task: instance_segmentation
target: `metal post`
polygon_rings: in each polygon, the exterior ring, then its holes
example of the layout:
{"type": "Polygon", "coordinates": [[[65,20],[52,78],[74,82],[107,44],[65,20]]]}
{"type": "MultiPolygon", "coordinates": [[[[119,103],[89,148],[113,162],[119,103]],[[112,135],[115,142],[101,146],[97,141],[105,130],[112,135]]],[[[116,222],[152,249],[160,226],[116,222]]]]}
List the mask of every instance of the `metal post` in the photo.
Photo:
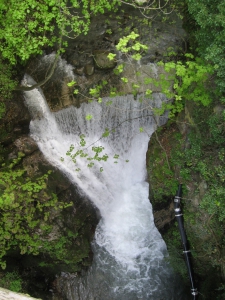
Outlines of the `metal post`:
{"type": "Polygon", "coordinates": [[[186,234],[184,228],[183,216],[180,205],[182,192],[182,186],[183,185],[179,184],[178,190],[176,195],[174,199],[174,204],[175,216],[177,220],[181,238],[183,246],[184,251],[183,251],[185,258],[189,276],[191,287],[191,293],[193,297],[194,300],[197,299],[198,293],[194,280],[193,271],[191,264],[191,252],[188,248],[188,244],[186,234]]]}

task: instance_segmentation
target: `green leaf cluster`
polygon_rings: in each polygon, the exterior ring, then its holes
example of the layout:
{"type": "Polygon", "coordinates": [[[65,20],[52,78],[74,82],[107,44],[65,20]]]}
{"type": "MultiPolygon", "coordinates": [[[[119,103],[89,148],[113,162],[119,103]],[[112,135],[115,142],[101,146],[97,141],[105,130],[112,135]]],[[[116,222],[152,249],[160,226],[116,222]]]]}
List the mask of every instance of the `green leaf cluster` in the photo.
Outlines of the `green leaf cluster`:
{"type": "Polygon", "coordinates": [[[59,203],[55,194],[49,194],[47,190],[47,181],[50,173],[44,175],[36,178],[33,180],[26,176],[26,171],[17,165],[22,160],[23,154],[20,152],[18,158],[13,160],[11,164],[7,165],[3,165],[0,171],[0,212],[1,216],[0,221],[0,241],[1,245],[0,252],[0,265],[3,269],[7,266],[4,257],[7,255],[8,251],[15,251],[19,250],[21,254],[31,254],[36,255],[47,250],[43,246],[47,235],[51,232],[52,227],[49,223],[51,211],[61,209],[67,207],[67,204],[59,203]]]}
{"type": "MultiPolygon", "coordinates": [[[[213,283],[214,288],[207,299],[211,299],[215,298],[215,286],[219,286],[220,280],[220,275],[224,268],[224,262],[223,258],[224,249],[225,191],[225,137],[225,122],[223,110],[214,110],[215,103],[208,106],[202,106],[198,105],[192,101],[186,101],[186,112],[188,112],[185,119],[183,118],[184,112],[178,117],[177,122],[181,121],[179,128],[186,122],[187,129],[185,133],[180,134],[177,125],[170,120],[164,128],[159,128],[150,141],[151,153],[148,153],[148,164],[149,178],[153,191],[152,190],[151,200],[156,207],[168,199],[172,201],[179,183],[183,183],[184,191],[182,202],[184,215],[185,227],[190,244],[190,248],[195,259],[194,264],[197,272],[203,280],[210,277],[209,273],[213,272],[217,282],[213,283]]],[[[175,259],[180,252],[181,248],[180,237],[177,241],[176,234],[179,230],[174,226],[164,236],[170,255],[170,261],[175,270],[184,275],[183,262],[180,266],[175,259]]],[[[207,288],[200,285],[200,291],[204,294],[208,295],[206,292],[207,288]]]]}
{"type": "Polygon", "coordinates": [[[164,93],[170,101],[170,103],[164,103],[161,109],[155,111],[161,114],[166,110],[170,109],[170,117],[172,117],[177,113],[182,111],[184,107],[185,101],[189,100],[207,106],[211,103],[212,99],[212,95],[210,89],[210,79],[215,70],[211,64],[208,64],[203,60],[197,57],[196,58],[191,54],[185,54],[184,61],[180,61],[174,62],[174,61],[163,63],[164,62],[157,63],[163,67],[167,74],[161,74],[159,78],[145,78],[145,84],[153,83],[156,87],[160,87],[162,93],[164,93]],[[173,86],[171,88],[171,82],[173,82],[173,86]]]}
{"type": "MultiPolygon", "coordinates": [[[[86,159],[87,163],[87,166],[90,168],[94,166],[94,161],[107,161],[108,157],[109,156],[105,153],[103,153],[104,149],[104,147],[102,146],[92,146],[92,148],[93,156],[91,156],[87,153],[86,149],[79,149],[75,152],[74,153],[75,146],[73,145],[71,145],[69,150],[66,153],[67,156],[71,157],[72,160],[76,165],[77,161],[77,157],[80,157],[86,159]]],[[[80,138],[80,145],[81,147],[85,147],[86,145],[85,135],[81,135],[80,138]]],[[[102,135],[107,136],[109,135],[109,131],[106,129],[105,133],[102,135]]],[[[102,171],[103,170],[101,166],[100,171],[102,171]]],[[[77,170],[78,171],[80,171],[79,167],[77,170]]]]}
{"type": "Polygon", "coordinates": [[[101,102],[101,93],[104,87],[105,86],[109,83],[105,80],[102,80],[99,84],[95,85],[95,87],[89,89],[89,94],[94,98],[98,98],[98,102],[102,103],[101,102]]]}
{"type": "Polygon", "coordinates": [[[213,65],[216,70],[217,78],[217,83],[219,87],[220,91],[225,92],[225,63],[224,58],[225,50],[225,2],[222,0],[208,1],[210,0],[201,0],[197,1],[191,0],[186,0],[188,10],[195,22],[195,26],[192,33],[195,40],[195,44],[197,45],[197,49],[198,55],[213,65]]]}
{"type": "MultiPolygon", "coordinates": [[[[71,145],[69,150],[65,154],[70,157],[75,165],[77,162],[77,157],[79,157],[85,159],[87,164],[86,163],[87,167],[91,168],[95,166],[95,161],[101,162],[105,162],[109,159],[109,155],[103,151],[106,149],[102,146],[94,146],[95,142],[89,146],[86,146],[86,142],[85,137],[86,136],[82,135],[80,137],[80,146],[84,148],[79,148],[79,149],[75,151],[75,146],[71,145]],[[91,147],[90,146],[92,146],[91,148],[93,155],[88,154],[87,148],[91,147]]],[[[108,137],[113,130],[111,132],[107,127],[101,137],[101,138],[96,141],[96,143],[102,138],[108,137]]],[[[114,163],[117,164],[119,158],[119,154],[113,154],[115,155],[111,157],[114,159],[114,163]]],[[[99,170],[100,170],[101,173],[103,171],[103,167],[101,166],[99,170]]],[[[80,168],[77,168],[76,171],[80,171],[80,168]]],[[[64,161],[64,157],[59,160],[64,161]]],[[[125,161],[128,162],[128,160],[125,161]]]]}
{"type": "Polygon", "coordinates": [[[14,272],[6,272],[5,274],[1,275],[0,276],[0,286],[4,288],[18,293],[22,291],[22,279],[17,271],[12,271],[14,272]]]}
{"type": "Polygon", "coordinates": [[[110,1],[106,0],[97,1],[81,0],[64,0],[60,1],[56,0],[44,0],[40,1],[32,0],[23,0],[19,1],[13,0],[2,0],[0,4],[0,51],[1,55],[0,60],[0,96],[8,96],[17,84],[12,79],[12,72],[11,67],[20,64],[26,63],[31,56],[42,54],[47,47],[52,47],[59,52],[64,52],[67,45],[65,38],[73,39],[81,34],[87,34],[89,28],[92,15],[102,14],[108,11],[117,10],[121,3],[117,0],[110,1]]]}
{"type": "Polygon", "coordinates": [[[145,45],[136,40],[139,36],[139,34],[132,31],[130,34],[121,38],[115,48],[125,54],[131,54],[131,57],[135,60],[140,60],[142,56],[141,53],[149,48],[145,45]]]}
{"type": "Polygon", "coordinates": [[[120,3],[115,0],[109,2],[105,0],[97,1],[81,0],[83,1],[74,0],[70,1],[64,0],[60,1],[54,0],[46,0],[40,1],[32,0],[24,1],[8,0],[10,1],[2,0],[0,7],[0,21],[1,25],[0,32],[0,49],[3,58],[7,58],[11,64],[15,64],[18,58],[25,62],[31,55],[37,54],[41,54],[44,47],[48,46],[52,46],[59,41],[60,36],[68,36],[73,38],[82,33],[86,34],[89,28],[91,15],[94,14],[103,13],[117,8],[120,3]]]}
{"type": "MultiPolygon", "coordinates": [[[[11,96],[11,94],[16,85],[16,81],[12,79],[12,78],[14,74],[12,66],[9,64],[4,60],[3,60],[0,55],[0,99],[4,99],[12,97],[11,96]]],[[[5,108],[4,106],[5,106],[3,102],[0,102],[0,118],[1,118],[4,112],[5,108]]]]}

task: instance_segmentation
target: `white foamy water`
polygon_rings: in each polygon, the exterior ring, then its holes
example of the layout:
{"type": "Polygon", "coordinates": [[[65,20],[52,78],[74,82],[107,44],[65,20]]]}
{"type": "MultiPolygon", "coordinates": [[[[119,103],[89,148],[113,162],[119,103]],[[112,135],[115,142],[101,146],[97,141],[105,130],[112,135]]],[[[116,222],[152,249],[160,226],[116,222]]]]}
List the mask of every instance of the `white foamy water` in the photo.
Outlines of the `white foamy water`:
{"type": "MultiPolygon", "coordinates": [[[[147,109],[147,105],[145,101],[134,100],[132,95],[107,99],[103,99],[102,105],[96,102],[88,104],[82,104],[80,108],[70,107],[55,113],[50,112],[43,96],[39,90],[36,89],[25,93],[26,102],[34,118],[30,125],[30,132],[48,161],[65,173],[75,185],[79,188],[80,192],[86,194],[99,210],[101,215],[101,219],[97,227],[93,244],[94,260],[93,265],[83,278],[76,278],[71,282],[67,283],[67,298],[75,300],[100,300],[115,299],[119,300],[152,299],[158,300],[181,299],[173,276],[170,269],[164,259],[167,254],[166,246],[154,223],[151,205],[148,198],[148,184],[146,180],[146,154],[149,138],[156,128],[167,121],[165,117],[154,117],[151,110],[147,109]],[[90,157],[95,156],[92,147],[103,147],[104,149],[99,155],[108,154],[108,161],[87,160],[83,157],[76,156],[76,164],[66,153],[74,144],[74,152],[81,149],[90,157]],[[80,146],[80,135],[85,135],[86,146],[80,146]],[[101,138],[106,128],[110,131],[109,137],[101,138]],[[90,114],[94,117],[87,122],[85,116],[90,114]],[[94,163],[93,167],[87,167],[90,162],[94,163]],[[108,100],[112,101],[111,106],[107,105],[108,100]]],[[[162,94],[155,94],[150,106],[159,105],[165,98],[162,94]]],[[[31,82],[30,78],[26,77],[27,81],[31,82]]]]}

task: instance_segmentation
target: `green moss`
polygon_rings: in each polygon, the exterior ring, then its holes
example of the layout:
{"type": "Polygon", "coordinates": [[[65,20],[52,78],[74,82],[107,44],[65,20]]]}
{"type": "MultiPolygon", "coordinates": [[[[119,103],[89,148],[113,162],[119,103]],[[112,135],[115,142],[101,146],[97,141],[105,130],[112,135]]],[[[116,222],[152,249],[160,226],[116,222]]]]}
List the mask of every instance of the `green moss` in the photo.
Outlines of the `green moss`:
{"type": "Polygon", "coordinates": [[[0,273],[0,286],[2,287],[18,293],[22,291],[22,279],[17,271],[13,271],[13,272],[0,273]]]}
{"type": "MultiPolygon", "coordinates": [[[[185,227],[193,257],[193,263],[200,292],[207,299],[223,299],[224,288],[222,283],[225,277],[225,265],[224,258],[225,242],[224,238],[225,222],[225,206],[224,202],[225,194],[225,154],[224,150],[225,146],[225,124],[223,108],[215,109],[218,105],[217,103],[208,107],[202,107],[189,102],[186,107],[186,113],[183,117],[179,119],[185,126],[182,131],[183,135],[179,134],[178,127],[174,124],[169,124],[157,132],[150,144],[148,155],[148,167],[149,177],[153,198],[153,207],[160,203],[165,199],[174,197],[178,182],[183,183],[184,191],[182,199],[185,227]]],[[[179,261],[183,257],[177,254],[181,251],[181,242],[179,241],[177,228],[173,226],[163,234],[167,243],[171,264],[185,279],[185,265],[179,261]],[[175,260],[177,256],[179,263],[175,260]]]]}
{"type": "Polygon", "coordinates": [[[178,185],[178,180],[176,177],[176,173],[175,164],[171,160],[171,151],[181,147],[179,139],[180,139],[180,134],[179,134],[175,124],[169,124],[161,128],[160,128],[155,132],[151,138],[147,155],[147,166],[148,176],[150,184],[150,194],[151,202],[156,205],[166,201],[170,198],[174,196],[178,185]]]}

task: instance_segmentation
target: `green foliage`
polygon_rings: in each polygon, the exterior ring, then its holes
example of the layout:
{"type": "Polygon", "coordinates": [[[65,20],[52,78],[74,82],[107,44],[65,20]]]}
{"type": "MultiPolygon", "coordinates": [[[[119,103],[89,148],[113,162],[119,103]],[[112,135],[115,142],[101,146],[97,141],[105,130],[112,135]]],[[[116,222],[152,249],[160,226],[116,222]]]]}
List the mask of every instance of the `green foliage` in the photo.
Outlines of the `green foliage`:
{"type": "Polygon", "coordinates": [[[107,57],[108,57],[109,60],[114,60],[116,56],[116,54],[110,53],[109,53],[107,57]]]}
{"type": "Polygon", "coordinates": [[[112,34],[112,30],[111,29],[107,29],[106,32],[108,34],[112,34]]]}
{"type": "Polygon", "coordinates": [[[110,133],[109,129],[107,128],[106,127],[104,134],[103,132],[102,137],[108,137],[110,133]]]}
{"type": "Polygon", "coordinates": [[[124,83],[128,83],[128,79],[124,77],[121,78],[121,79],[124,83]]]}
{"type": "Polygon", "coordinates": [[[94,14],[103,13],[117,8],[120,3],[115,0],[110,2],[106,0],[96,1],[92,1],[84,0],[80,1],[74,0],[70,2],[66,0],[61,1],[51,0],[46,0],[39,2],[32,0],[19,2],[14,0],[2,1],[0,7],[0,22],[2,25],[0,31],[0,38],[1,44],[0,48],[3,58],[7,58],[11,64],[15,64],[18,58],[25,62],[31,55],[42,53],[42,49],[46,46],[52,46],[57,42],[59,42],[60,36],[68,36],[73,38],[82,33],[86,34],[89,28],[91,15],[94,14]]]}
{"type": "MultiPolygon", "coordinates": [[[[75,152],[74,151],[75,148],[74,145],[71,145],[69,150],[67,151],[66,155],[70,157],[75,164],[77,163],[77,157],[79,157],[84,158],[87,162],[87,166],[90,168],[94,166],[94,161],[106,161],[108,160],[108,156],[105,152],[104,154],[104,147],[102,146],[92,146],[92,148],[93,156],[90,156],[87,152],[85,148],[78,148],[80,149],[75,152]]],[[[85,147],[86,145],[85,137],[86,136],[82,135],[80,137],[80,145],[81,147],[85,147]]],[[[108,129],[106,129],[104,134],[102,135],[105,136],[105,137],[109,135],[109,133],[108,129]]],[[[102,171],[103,170],[101,166],[100,171],[102,171]]],[[[80,171],[79,167],[77,170],[78,171],[80,171]]]]}
{"type": "Polygon", "coordinates": [[[18,272],[16,271],[12,271],[14,272],[7,272],[4,274],[0,274],[0,286],[3,288],[8,289],[10,290],[18,293],[22,291],[22,280],[18,272]]]}
{"type": "Polygon", "coordinates": [[[224,184],[225,178],[224,167],[225,169],[224,149],[223,147],[225,142],[224,133],[225,133],[224,126],[224,121],[222,113],[213,113],[212,108],[196,107],[195,105],[195,110],[194,121],[198,124],[193,127],[188,136],[188,141],[189,145],[183,152],[182,148],[176,148],[172,150],[171,162],[180,166],[181,168],[180,174],[183,180],[186,182],[191,179],[192,172],[197,173],[208,186],[206,194],[202,200],[201,207],[210,214],[217,214],[217,218],[222,221],[224,219],[225,207],[223,201],[225,193],[224,184]],[[213,150],[213,157],[211,154],[213,150]]]}
{"type": "Polygon", "coordinates": [[[139,34],[132,31],[130,34],[121,38],[116,46],[116,49],[122,52],[122,53],[131,55],[131,57],[135,60],[140,60],[142,56],[141,53],[149,48],[145,45],[141,43],[136,40],[139,36],[139,34]]]}
{"type": "Polygon", "coordinates": [[[71,1],[65,0],[60,1],[54,0],[45,0],[41,1],[31,0],[25,1],[7,0],[2,0],[0,6],[0,51],[1,55],[0,60],[0,97],[8,97],[16,85],[16,81],[12,80],[12,67],[19,63],[22,64],[26,63],[31,56],[42,54],[45,47],[54,47],[59,53],[64,52],[67,46],[67,42],[63,38],[65,37],[74,39],[82,33],[87,34],[89,28],[92,15],[102,14],[108,11],[116,11],[120,5],[120,1],[116,0],[111,1],[105,0],[97,1],[81,0],[75,0],[71,1]]]}
{"type": "Polygon", "coordinates": [[[94,117],[93,116],[89,114],[88,115],[87,114],[85,118],[87,119],[85,120],[90,120],[94,117]]]}
{"type": "Polygon", "coordinates": [[[50,217],[51,210],[56,210],[64,208],[69,204],[59,203],[55,194],[48,194],[46,188],[47,179],[50,173],[36,178],[35,181],[26,176],[26,171],[16,166],[21,160],[24,155],[20,152],[18,158],[13,160],[11,164],[7,165],[3,165],[0,171],[0,211],[1,215],[0,224],[0,241],[1,245],[0,254],[0,264],[3,269],[7,266],[3,258],[8,252],[10,250],[18,250],[19,248],[21,254],[30,254],[37,255],[40,251],[44,251],[43,247],[44,239],[51,232],[50,217]]]}
{"type": "Polygon", "coordinates": [[[68,87],[72,87],[73,86],[76,84],[76,81],[72,80],[74,81],[72,81],[68,83],[67,84],[68,87]]]}
{"type": "Polygon", "coordinates": [[[93,88],[90,88],[89,90],[89,94],[92,96],[90,97],[96,98],[100,98],[97,100],[101,102],[101,98],[100,97],[102,89],[103,91],[104,86],[105,86],[109,83],[105,80],[102,80],[100,83],[93,88]]]}
{"type": "Polygon", "coordinates": [[[213,160],[209,158],[201,161],[197,164],[195,169],[199,172],[202,178],[207,184],[208,188],[202,200],[200,205],[204,210],[208,212],[209,215],[215,215],[217,219],[221,222],[225,220],[225,205],[224,201],[225,197],[225,190],[224,186],[225,178],[225,153],[223,148],[217,154],[218,156],[213,158],[216,159],[216,163],[211,161],[213,160]]]}
{"type": "Polygon", "coordinates": [[[206,64],[203,60],[199,58],[194,58],[193,54],[186,54],[185,56],[187,60],[184,62],[180,61],[174,62],[165,62],[167,63],[160,62],[159,65],[164,67],[165,71],[169,74],[168,76],[161,74],[160,78],[156,79],[152,78],[146,78],[146,84],[152,82],[155,86],[159,86],[161,90],[169,99],[173,100],[173,102],[164,104],[159,112],[162,113],[167,109],[171,110],[170,111],[170,117],[173,117],[177,113],[183,111],[185,100],[190,100],[199,103],[207,107],[212,101],[210,91],[208,88],[208,85],[210,81],[210,75],[213,75],[214,69],[210,64],[206,64]],[[173,83],[173,89],[171,89],[171,79],[173,83]]]}
{"type": "Polygon", "coordinates": [[[183,250],[181,242],[181,239],[177,223],[174,223],[169,229],[163,236],[164,239],[167,245],[168,252],[170,256],[166,258],[169,262],[174,271],[181,276],[184,282],[187,281],[188,275],[186,264],[184,260],[183,254],[183,250]]]}
{"type": "Polygon", "coordinates": [[[5,112],[5,104],[0,102],[0,120],[2,118],[5,112]]]}
{"type": "Polygon", "coordinates": [[[213,114],[208,118],[207,123],[208,127],[209,127],[211,135],[210,136],[209,142],[210,144],[214,144],[214,143],[219,146],[220,145],[224,144],[225,140],[225,136],[224,134],[225,132],[224,127],[224,123],[225,119],[222,113],[218,114],[213,114]]]}
{"type": "MultiPolygon", "coordinates": [[[[71,145],[69,150],[65,154],[70,157],[75,165],[76,165],[78,157],[83,158],[86,162],[86,166],[90,168],[94,167],[95,165],[95,161],[101,162],[105,162],[109,160],[109,156],[104,150],[106,149],[102,146],[94,146],[94,144],[98,142],[100,139],[104,138],[108,137],[113,130],[110,131],[107,127],[102,135],[102,137],[95,142],[88,146],[86,144],[85,136],[83,135],[80,136],[80,147],[78,147],[78,150],[75,150],[75,146],[71,145]],[[91,156],[87,151],[90,146],[93,154],[91,156]]],[[[120,154],[115,154],[111,157],[114,159],[114,163],[118,163],[119,155],[120,154]]],[[[103,171],[103,167],[101,166],[99,170],[100,170],[101,173],[103,171]]],[[[76,171],[80,171],[80,168],[77,168],[76,171]]],[[[59,160],[64,161],[64,157],[59,160]]],[[[126,162],[130,162],[127,159],[126,162]]]]}
{"type": "Polygon", "coordinates": [[[181,139],[180,135],[174,135],[173,130],[164,131],[168,135],[164,137],[164,132],[160,127],[152,136],[150,141],[151,153],[147,158],[147,169],[149,176],[150,183],[153,188],[152,196],[150,195],[152,203],[157,204],[167,201],[168,197],[172,197],[176,192],[178,184],[178,180],[175,175],[175,168],[177,164],[177,160],[171,161],[171,154],[166,151],[163,144],[159,142],[159,136],[167,143],[172,143],[174,146],[174,151],[180,150],[181,143],[182,139],[181,139]]]}
{"type": "MultiPolygon", "coordinates": [[[[152,84],[168,97],[168,101],[163,103],[161,108],[153,110],[158,114],[162,114],[167,110],[169,110],[169,118],[173,117],[184,109],[185,101],[191,100],[204,106],[209,106],[212,100],[212,89],[210,88],[212,85],[212,77],[215,72],[215,68],[211,64],[207,63],[202,59],[198,57],[194,57],[191,53],[186,53],[182,58],[182,60],[165,62],[159,62],[158,65],[164,68],[165,73],[161,73],[157,78],[144,77],[144,85],[152,84]]],[[[121,39],[117,46],[117,49],[130,56],[132,56],[131,50],[136,50],[136,54],[141,54],[142,49],[146,50],[144,45],[140,46],[135,40],[139,35],[133,32],[131,34],[121,39]],[[136,44],[128,45],[132,42],[136,44]]],[[[125,62],[118,64],[114,71],[117,76],[124,72],[125,62]]],[[[132,83],[133,93],[136,96],[140,87],[140,82],[132,83]]],[[[146,89],[145,94],[146,97],[151,97],[152,93],[152,89],[146,89]]],[[[121,79],[123,83],[128,83],[128,78],[122,76],[121,79]]],[[[114,59],[115,55],[111,53],[109,56],[112,55],[111,59],[114,59]]],[[[117,92],[115,91],[111,96],[116,96],[117,92]]],[[[99,96],[99,89],[95,94],[99,96]]],[[[170,51],[170,56],[175,53],[170,51]]]]}
{"type": "Polygon", "coordinates": [[[217,74],[218,79],[217,80],[218,85],[221,91],[225,91],[225,63],[224,59],[225,39],[225,4],[223,0],[217,0],[213,1],[205,0],[196,1],[192,0],[186,0],[188,7],[189,12],[196,23],[195,24],[194,36],[196,43],[198,46],[197,51],[200,56],[207,61],[213,64],[217,74]]]}
{"type": "Polygon", "coordinates": [[[124,68],[124,63],[121,63],[123,64],[119,64],[114,70],[114,72],[117,76],[118,75],[123,72],[124,68]]]}
{"type": "Polygon", "coordinates": [[[201,253],[202,256],[207,255],[212,267],[220,268],[222,271],[224,267],[224,261],[220,259],[224,249],[224,238],[223,238],[225,214],[225,206],[224,202],[225,194],[225,156],[224,147],[225,143],[224,134],[224,120],[221,112],[215,113],[211,107],[207,108],[203,107],[195,107],[195,112],[193,115],[195,125],[191,130],[188,136],[189,145],[183,152],[182,148],[178,151],[174,152],[172,159],[177,162],[183,172],[180,172],[181,180],[188,184],[193,184],[193,176],[199,178],[196,188],[200,188],[199,184],[204,182],[204,192],[201,191],[202,197],[197,213],[194,214],[188,207],[185,207],[185,219],[187,223],[195,228],[195,236],[191,233],[190,238],[191,243],[198,249],[197,253],[201,253]],[[204,221],[201,225],[202,220],[198,213],[204,216],[204,221]],[[200,248],[197,246],[200,240],[202,244],[200,248]],[[183,174],[188,174],[187,178],[183,174]]]}
{"type": "MultiPolygon", "coordinates": [[[[151,199],[156,207],[165,199],[169,198],[172,200],[175,194],[171,189],[173,182],[178,181],[183,184],[184,190],[183,199],[182,199],[185,227],[190,245],[191,252],[194,259],[193,264],[196,272],[202,280],[202,284],[199,284],[201,294],[207,299],[222,299],[219,291],[215,291],[215,287],[221,287],[221,296],[223,291],[220,282],[221,279],[220,274],[224,275],[224,262],[223,255],[224,251],[225,189],[225,150],[225,141],[224,137],[225,133],[225,122],[222,108],[219,110],[216,105],[202,106],[198,105],[192,101],[186,101],[186,117],[181,119],[185,112],[180,115],[178,121],[182,121],[181,125],[186,124],[186,133],[182,136],[179,132],[178,128],[171,121],[162,129],[158,129],[156,138],[153,133],[153,140],[150,141],[151,153],[148,153],[148,166],[149,178],[153,191],[151,199]],[[187,186],[189,193],[184,189],[187,186]],[[203,284],[208,280],[208,284],[203,284]],[[210,284],[211,289],[207,288],[210,284]],[[171,173],[167,172],[168,169],[171,173]]],[[[173,268],[185,278],[186,274],[184,262],[181,255],[182,252],[180,238],[176,237],[179,233],[178,229],[173,225],[163,234],[170,255],[169,260],[173,268]]]]}
{"type": "MultiPolygon", "coordinates": [[[[12,79],[13,73],[14,73],[13,70],[12,66],[7,63],[0,57],[0,99],[10,98],[11,96],[11,94],[16,85],[16,81],[12,79]]],[[[0,118],[1,118],[5,110],[5,106],[3,102],[0,102],[0,118]]]]}

